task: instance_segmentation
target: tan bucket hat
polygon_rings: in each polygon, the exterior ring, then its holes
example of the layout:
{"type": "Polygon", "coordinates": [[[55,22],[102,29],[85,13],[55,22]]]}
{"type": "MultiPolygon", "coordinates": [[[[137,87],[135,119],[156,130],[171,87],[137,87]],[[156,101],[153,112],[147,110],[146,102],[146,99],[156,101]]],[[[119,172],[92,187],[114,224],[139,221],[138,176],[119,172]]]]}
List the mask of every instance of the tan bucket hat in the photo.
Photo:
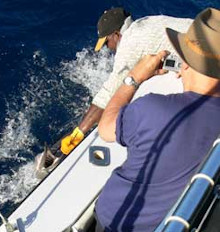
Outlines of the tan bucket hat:
{"type": "Polygon", "coordinates": [[[181,58],[191,67],[197,71],[205,75],[212,77],[220,78],[220,10],[212,8],[208,8],[198,14],[186,33],[180,33],[169,28],[166,28],[166,31],[171,43],[181,58]]]}

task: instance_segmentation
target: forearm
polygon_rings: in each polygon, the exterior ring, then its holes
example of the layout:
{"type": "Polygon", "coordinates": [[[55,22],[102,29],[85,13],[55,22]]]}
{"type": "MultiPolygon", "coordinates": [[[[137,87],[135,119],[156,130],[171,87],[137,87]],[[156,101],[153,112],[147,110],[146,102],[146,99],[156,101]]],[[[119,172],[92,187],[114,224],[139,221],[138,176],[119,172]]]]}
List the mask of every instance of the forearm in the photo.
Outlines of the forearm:
{"type": "Polygon", "coordinates": [[[91,105],[79,125],[80,130],[85,134],[86,133],[97,123],[98,123],[101,117],[104,110],[101,108],[93,104],[91,104],[91,105]]]}
{"type": "MultiPolygon", "coordinates": [[[[111,142],[116,140],[116,122],[120,108],[129,103],[134,95],[136,90],[134,86],[129,86],[122,84],[116,92],[108,104],[103,114],[98,127],[100,136],[105,140],[111,142]]],[[[161,59],[165,57],[168,53],[166,51],[162,51],[156,55],[148,55],[141,59],[129,73],[128,75],[133,77],[135,81],[139,84],[146,80],[147,80],[156,74],[163,74],[167,72],[166,71],[158,68],[161,63],[161,59]]]]}

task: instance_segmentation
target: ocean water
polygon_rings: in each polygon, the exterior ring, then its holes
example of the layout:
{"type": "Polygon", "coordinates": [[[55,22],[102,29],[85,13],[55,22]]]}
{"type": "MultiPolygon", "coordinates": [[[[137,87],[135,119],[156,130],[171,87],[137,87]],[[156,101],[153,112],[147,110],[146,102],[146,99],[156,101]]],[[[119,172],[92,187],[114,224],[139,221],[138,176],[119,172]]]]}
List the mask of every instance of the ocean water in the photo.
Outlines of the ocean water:
{"type": "Polygon", "coordinates": [[[204,8],[209,7],[220,8],[220,0],[142,0],[94,1],[77,0],[0,0],[0,212],[7,216],[11,213],[36,185],[38,181],[34,175],[34,159],[37,154],[42,151],[45,142],[52,145],[78,123],[91,102],[92,98],[107,78],[112,69],[113,61],[113,55],[106,48],[97,54],[93,51],[97,39],[96,24],[99,17],[105,9],[117,6],[122,6],[127,10],[131,12],[135,19],[143,16],[150,15],[164,14],[179,17],[193,17],[204,8]]]}

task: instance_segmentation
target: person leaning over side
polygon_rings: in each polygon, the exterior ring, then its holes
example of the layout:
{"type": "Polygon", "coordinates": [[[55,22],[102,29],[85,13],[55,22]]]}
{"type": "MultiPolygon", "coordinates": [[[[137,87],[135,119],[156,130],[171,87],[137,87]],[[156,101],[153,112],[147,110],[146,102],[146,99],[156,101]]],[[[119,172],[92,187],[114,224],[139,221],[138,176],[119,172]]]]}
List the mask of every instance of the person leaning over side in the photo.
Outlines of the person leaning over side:
{"type": "Polygon", "coordinates": [[[180,195],[192,175],[193,175],[214,141],[220,132],[220,14],[220,10],[209,8],[199,13],[186,33],[180,33],[171,29],[166,29],[170,41],[183,61],[180,73],[183,82],[184,92],[170,95],[148,94],[136,100],[129,104],[137,89],[136,87],[156,74],[163,74],[165,70],[159,69],[161,62],[167,55],[168,51],[162,51],[155,55],[148,55],[141,59],[128,74],[134,78],[136,85],[130,85],[122,84],[108,104],[98,126],[99,135],[105,140],[111,142],[116,141],[123,146],[127,147],[127,158],[123,165],[115,169],[105,185],[96,203],[95,210],[99,228],[95,231],[129,232],[152,232],[163,219],[180,195]]]}
{"type": "MultiPolygon", "coordinates": [[[[65,155],[69,154],[76,145],[83,139],[85,134],[97,123],[98,123],[105,108],[108,102],[126,77],[129,71],[141,57],[147,54],[155,53],[168,47],[172,53],[175,53],[168,41],[165,32],[165,27],[179,28],[182,32],[186,31],[192,20],[190,19],[184,19],[165,16],[155,16],[145,17],[132,22],[131,16],[122,8],[114,8],[104,12],[104,13],[100,18],[97,25],[99,38],[94,51],[99,51],[104,44],[111,50],[116,51],[114,62],[113,70],[108,79],[94,98],[91,105],[79,125],[79,126],[74,129],[72,133],[64,138],[61,143],[61,150],[65,155]]],[[[180,81],[173,81],[170,84],[176,93],[182,91],[182,85],[180,81]]],[[[170,93],[169,88],[165,91],[170,93]]],[[[163,84],[167,85],[168,81],[163,84]]]]}
{"type": "MultiPolygon", "coordinates": [[[[104,12],[100,18],[97,25],[99,38],[94,51],[99,51],[103,45],[106,45],[111,51],[116,52],[119,42],[125,30],[130,26],[133,21],[131,17],[130,13],[126,12],[123,8],[114,8],[104,12]]],[[[100,119],[104,109],[92,103],[83,118],[79,125],[72,132],[72,133],[64,137],[61,141],[61,150],[63,154],[67,155],[83,140],[85,135],[100,119]]]]}

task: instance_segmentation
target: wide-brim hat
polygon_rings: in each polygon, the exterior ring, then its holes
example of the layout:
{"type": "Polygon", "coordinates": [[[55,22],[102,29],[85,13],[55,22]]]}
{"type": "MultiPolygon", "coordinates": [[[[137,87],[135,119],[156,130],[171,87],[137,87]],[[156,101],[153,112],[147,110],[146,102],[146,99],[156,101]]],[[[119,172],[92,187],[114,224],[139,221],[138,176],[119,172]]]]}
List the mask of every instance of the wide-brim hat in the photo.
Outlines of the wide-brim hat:
{"type": "Polygon", "coordinates": [[[106,41],[107,36],[111,34],[116,31],[119,31],[120,29],[123,25],[125,20],[130,14],[127,12],[122,8],[118,7],[119,8],[115,8],[105,11],[101,17],[100,18],[97,25],[98,31],[98,36],[99,38],[95,47],[95,51],[99,51],[105,43],[106,41]]]}
{"type": "Polygon", "coordinates": [[[212,8],[208,8],[198,14],[186,33],[180,33],[176,31],[166,27],[166,31],[171,43],[181,58],[191,67],[198,72],[208,76],[213,77],[220,78],[220,10],[212,8]]]}

